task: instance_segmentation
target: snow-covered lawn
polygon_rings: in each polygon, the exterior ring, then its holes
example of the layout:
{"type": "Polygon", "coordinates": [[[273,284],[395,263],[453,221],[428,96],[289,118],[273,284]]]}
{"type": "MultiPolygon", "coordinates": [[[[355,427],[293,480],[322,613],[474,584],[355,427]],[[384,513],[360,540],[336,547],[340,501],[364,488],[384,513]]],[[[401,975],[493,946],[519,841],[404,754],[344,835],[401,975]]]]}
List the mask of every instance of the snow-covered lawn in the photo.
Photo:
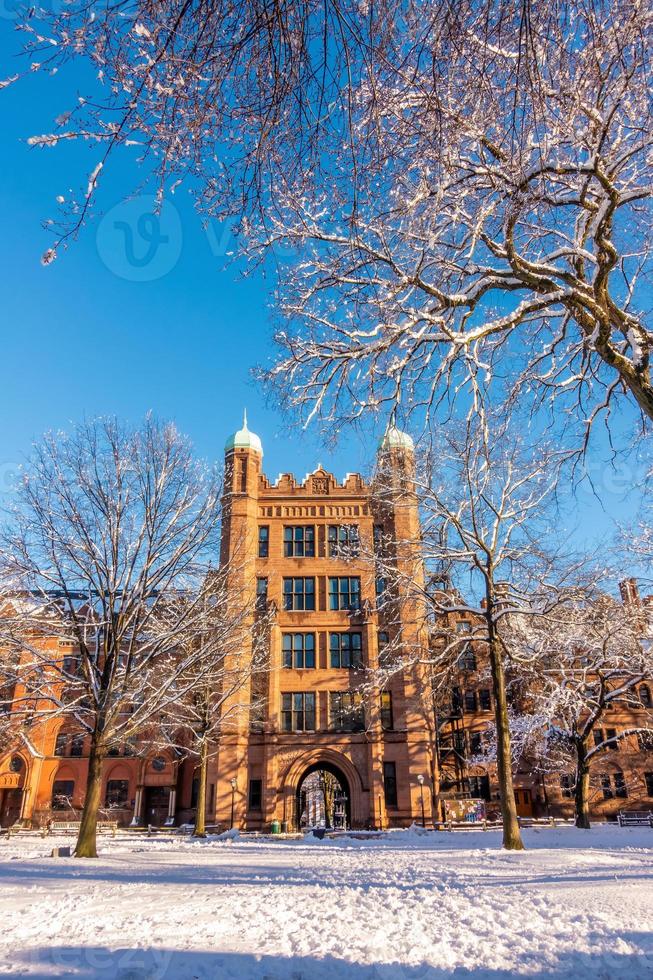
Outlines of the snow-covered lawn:
{"type": "Polygon", "coordinates": [[[525,831],[526,853],[502,853],[497,832],[419,835],[401,831],[376,840],[298,841],[247,840],[196,842],[171,838],[141,839],[131,836],[103,839],[98,861],[48,858],[55,840],[26,837],[0,841],[0,977],[104,977],[122,980],[213,978],[282,980],[442,980],[447,977],[493,980],[512,977],[653,978],[653,830],[610,827],[584,832],[568,828],[525,831]]]}

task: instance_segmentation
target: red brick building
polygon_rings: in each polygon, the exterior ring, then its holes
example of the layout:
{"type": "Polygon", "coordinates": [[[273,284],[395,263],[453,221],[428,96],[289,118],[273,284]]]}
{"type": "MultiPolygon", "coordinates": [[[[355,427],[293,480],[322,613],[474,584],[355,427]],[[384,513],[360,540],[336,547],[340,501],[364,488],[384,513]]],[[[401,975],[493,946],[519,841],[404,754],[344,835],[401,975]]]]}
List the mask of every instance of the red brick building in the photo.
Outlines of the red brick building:
{"type": "MultiPolygon", "coordinates": [[[[478,796],[499,808],[494,766],[482,762],[483,731],[493,718],[492,695],[481,648],[470,649],[446,710],[433,708],[427,668],[408,655],[416,665],[391,673],[382,690],[370,684],[366,668],[376,668],[385,648],[401,652],[429,650],[425,613],[411,601],[387,595],[375,558],[384,548],[405,576],[420,579],[424,573],[414,543],[419,541],[419,513],[413,478],[413,445],[410,437],[391,426],[379,447],[376,474],[371,484],[355,473],[340,481],[320,467],[301,480],[287,472],[273,482],[264,474],[262,441],[245,425],[226,442],[221,556],[238,594],[251,599],[251,637],[264,620],[267,636],[267,671],[256,677],[245,699],[250,709],[237,711],[210,754],[207,800],[207,823],[266,831],[275,823],[296,830],[310,819],[302,783],[314,772],[329,773],[337,779],[339,820],[357,828],[409,825],[412,821],[442,816],[443,800],[478,796]]],[[[78,815],[83,804],[88,763],[88,741],[60,718],[40,721],[35,710],[35,724],[0,747],[0,826],[78,815]]],[[[178,824],[194,820],[197,793],[196,756],[154,748],[143,738],[117,751],[104,762],[103,814],[126,824],[178,824]]],[[[653,755],[646,741],[629,735],[603,757],[594,782],[592,808],[594,817],[608,818],[624,807],[653,808],[653,755]]],[[[571,815],[574,800],[564,773],[535,774],[526,764],[515,773],[517,807],[521,815],[571,815]]],[[[631,713],[613,712],[609,729],[625,729],[642,721],[631,713]]],[[[651,707],[653,684],[642,684],[642,709],[651,707]]],[[[623,595],[625,603],[640,603],[631,579],[623,595]]],[[[62,658],[75,655],[73,647],[55,640],[62,658]]],[[[247,662],[254,639],[235,655],[247,662]]]]}
{"type": "MultiPolygon", "coordinates": [[[[273,821],[294,829],[301,824],[302,782],[313,772],[324,770],[336,777],[347,824],[356,827],[402,826],[420,818],[423,799],[428,820],[435,768],[432,720],[423,697],[428,677],[418,666],[395,675],[382,692],[364,685],[365,668],[377,666],[380,648],[387,643],[423,644],[421,618],[403,603],[401,617],[384,615],[384,590],[373,560],[375,541],[418,541],[419,516],[412,478],[413,447],[411,438],[391,427],[379,447],[379,467],[387,484],[382,505],[376,504],[373,489],[357,474],[350,474],[341,482],[320,467],[301,481],[288,472],[272,483],[264,473],[261,441],[246,425],[227,441],[221,561],[227,562],[238,594],[248,596],[268,621],[268,670],[251,693],[252,710],[239,711],[211,754],[207,803],[207,822],[250,829],[269,829],[273,821]]],[[[0,759],[0,817],[5,825],[18,818],[42,822],[55,810],[68,814],[83,806],[88,748],[83,737],[55,721],[38,726],[0,759]]],[[[178,823],[193,819],[196,793],[195,759],[178,757],[174,751],[148,751],[146,742],[129,746],[105,762],[103,797],[106,811],[126,823],[178,823]]],[[[396,556],[415,574],[415,555],[396,556]]],[[[236,655],[246,659],[251,652],[244,648],[236,655]]]]}

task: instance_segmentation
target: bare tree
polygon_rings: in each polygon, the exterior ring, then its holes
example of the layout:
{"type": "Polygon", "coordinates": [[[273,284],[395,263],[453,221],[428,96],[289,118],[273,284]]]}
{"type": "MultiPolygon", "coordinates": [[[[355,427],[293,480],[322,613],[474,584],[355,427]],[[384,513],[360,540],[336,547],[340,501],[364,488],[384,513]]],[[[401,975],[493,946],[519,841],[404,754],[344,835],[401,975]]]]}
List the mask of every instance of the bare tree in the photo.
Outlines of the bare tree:
{"type": "Polygon", "coordinates": [[[203,581],[219,530],[219,488],[216,476],[193,458],[189,443],[172,427],[149,419],[133,431],[112,420],[97,420],[78,426],[72,434],[52,433],[36,448],[19,490],[16,505],[1,538],[5,581],[11,585],[13,613],[2,618],[2,644],[18,651],[19,680],[37,690],[42,701],[40,717],[64,717],[90,737],[88,780],[76,851],[78,857],[96,857],[96,825],[100,799],[102,764],[109,750],[147,728],[158,729],[167,707],[183,698],[202,675],[201,639],[205,632],[203,581]],[[72,656],[63,656],[56,640],[68,641],[74,651],[72,656]]]}
{"type": "Polygon", "coordinates": [[[546,725],[549,755],[567,754],[575,767],[574,790],[576,827],[590,829],[589,794],[591,770],[607,750],[615,748],[627,736],[653,734],[653,718],[649,683],[653,678],[653,653],[647,624],[630,605],[619,602],[595,587],[575,588],[554,612],[528,623],[529,644],[533,652],[530,667],[529,685],[536,712],[546,725]],[[635,721],[611,737],[602,737],[601,724],[611,717],[605,713],[615,709],[635,714],[635,721]]]}
{"type": "MultiPolygon", "coordinates": [[[[508,418],[490,420],[480,412],[464,425],[443,430],[417,484],[422,513],[422,553],[429,575],[420,592],[430,619],[430,648],[426,651],[402,651],[400,640],[385,669],[393,670],[406,657],[421,657],[431,665],[435,698],[451,688],[452,679],[460,670],[460,657],[469,644],[480,649],[488,661],[493,695],[496,736],[496,759],[506,848],[519,849],[523,846],[518,825],[512,781],[511,738],[505,675],[523,660],[528,663],[534,652],[512,626],[515,616],[536,619],[557,605],[560,574],[556,569],[556,548],[547,546],[553,523],[552,501],[564,453],[552,448],[529,446],[528,434],[518,434],[518,427],[508,418]],[[457,622],[462,619],[468,626],[468,632],[458,632],[457,622]]],[[[391,591],[397,591],[397,565],[391,553],[382,564],[391,591]]],[[[398,586],[403,592],[415,594],[417,579],[405,571],[398,586]]]]}
{"type": "Polygon", "coordinates": [[[522,100],[515,68],[521,56],[516,32],[495,42],[471,23],[444,68],[439,52],[412,46],[400,71],[381,71],[375,85],[362,84],[354,110],[354,141],[367,148],[370,129],[377,143],[352,187],[348,154],[335,155],[334,175],[311,193],[288,178],[281,183],[257,240],[266,247],[279,242],[302,250],[282,281],[280,297],[284,314],[295,325],[277,332],[283,355],[268,374],[305,414],[354,419],[384,403],[420,406],[430,413],[470,375],[485,382],[495,373],[508,380],[509,397],[527,394],[531,405],[548,407],[556,395],[588,433],[597,416],[607,411],[620,393],[626,393],[649,421],[653,416],[650,358],[653,336],[647,321],[646,284],[650,276],[651,122],[649,51],[652,12],[644,5],[572,5],[531,12],[537,81],[522,100]]]}
{"type": "Polygon", "coordinates": [[[653,415],[645,286],[650,274],[651,135],[650,64],[651,11],[646,4],[534,4],[525,0],[457,3],[385,0],[366,9],[348,0],[268,4],[139,0],[134,5],[71,3],[53,12],[31,7],[24,23],[31,71],[51,72],[75,57],[89,58],[98,69],[96,87],[61,114],[57,128],[30,141],[37,147],[78,139],[98,144],[97,162],[79,199],[67,203],[47,260],[79,230],[93,205],[104,168],[117,148],[139,153],[139,181],[149,172],[160,195],[187,179],[204,214],[238,214],[245,251],[257,255],[281,244],[300,250],[280,288],[283,314],[300,325],[277,333],[285,354],[271,375],[302,410],[350,417],[412,393],[430,408],[469,371],[486,373],[507,347],[517,362],[510,390],[547,400],[551,392],[575,403],[586,427],[624,390],[649,420],[653,415]]]}
{"type": "Polygon", "coordinates": [[[184,673],[179,679],[181,695],[168,703],[166,727],[179,750],[187,752],[197,759],[197,795],[194,837],[205,837],[208,769],[211,756],[219,745],[221,736],[239,728],[244,717],[251,723],[258,717],[262,703],[259,697],[260,683],[269,670],[269,613],[256,608],[246,589],[237,591],[230,569],[226,565],[208,575],[203,595],[201,632],[195,635],[183,634],[179,644],[186,654],[184,673]]]}

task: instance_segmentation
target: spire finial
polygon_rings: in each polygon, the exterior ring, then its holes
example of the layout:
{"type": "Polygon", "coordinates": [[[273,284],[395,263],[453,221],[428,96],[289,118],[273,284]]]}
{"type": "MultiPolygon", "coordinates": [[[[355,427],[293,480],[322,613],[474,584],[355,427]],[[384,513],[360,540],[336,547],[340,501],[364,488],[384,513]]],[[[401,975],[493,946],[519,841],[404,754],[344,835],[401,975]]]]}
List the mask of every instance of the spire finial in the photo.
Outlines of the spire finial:
{"type": "Polygon", "coordinates": [[[243,430],[247,430],[248,427],[247,422],[247,410],[248,409],[244,408],[243,421],[243,430]]]}

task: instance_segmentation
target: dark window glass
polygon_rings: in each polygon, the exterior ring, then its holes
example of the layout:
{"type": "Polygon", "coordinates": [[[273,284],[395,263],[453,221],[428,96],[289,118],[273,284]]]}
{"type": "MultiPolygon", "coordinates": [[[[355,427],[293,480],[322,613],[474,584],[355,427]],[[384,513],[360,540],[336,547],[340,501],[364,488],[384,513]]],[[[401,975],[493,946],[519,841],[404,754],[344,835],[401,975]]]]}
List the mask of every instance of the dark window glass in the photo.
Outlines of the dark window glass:
{"type": "Polygon", "coordinates": [[[486,774],[479,776],[473,776],[469,777],[469,785],[472,798],[481,799],[489,802],[491,798],[490,793],[490,785],[489,778],[486,774]]]}
{"type": "Polygon", "coordinates": [[[315,553],[315,530],[313,526],[286,526],[284,529],[284,557],[314,557],[315,553]]]}
{"type": "Polygon", "coordinates": [[[80,757],[83,755],[84,745],[84,735],[80,734],[72,736],[71,742],[70,755],[76,757],[80,757]]]}
{"type": "Polygon", "coordinates": [[[315,730],[315,693],[309,692],[300,693],[282,693],[282,729],[289,732],[296,731],[310,731],[315,730]]]}
{"type": "Polygon", "coordinates": [[[80,659],[78,655],[74,654],[65,654],[63,661],[63,672],[69,675],[75,676],[79,673],[80,667],[80,659]]]}
{"type": "Polygon", "coordinates": [[[364,730],[364,711],[362,695],[356,692],[330,692],[330,710],[331,726],[333,730],[353,732],[364,730]]]}
{"type": "Polygon", "coordinates": [[[258,537],[258,556],[261,558],[269,558],[269,526],[259,526],[258,537]]]}
{"type": "Polygon", "coordinates": [[[593,734],[594,742],[595,747],[597,747],[603,743],[604,739],[603,733],[602,729],[595,729],[593,734]]]}
{"type": "Polygon", "coordinates": [[[283,581],[283,605],[285,610],[290,611],[310,611],[315,610],[315,582],[314,578],[285,578],[283,581]]]}
{"type": "Polygon", "coordinates": [[[645,772],[644,775],[646,787],[646,792],[648,797],[653,797],[653,772],[645,772]]]}
{"type": "Polygon", "coordinates": [[[52,809],[58,810],[67,809],[72,805],[72,799],[74,791],[74,780],[56,780],[53,784],[52,801],[52,809]]]}
{"type": "Polygon", "coordinates": [[[623,772],[617,770],[613,777],[615,792],[615,796],[619,798],[628,798],[628,791],[623,772]]]}
{"type": "Polygon", "coordinates": [[[268,581],[267,577],[259,577],[256,581],[256,604],[258,609],[265,609],[267,604],[268,596],[268,581]]]}
{"type": "Polygon", "coordinates": [[[476,671],[476,658],[471,645],[466,644],[462,650],[459,657],[458,662],[459,669],[465,671],[476,671]]]}
{"type": "Polygon", "coordinates": [[[383,770],[384,772],[384,786],[385,806],[391,808],[396,808],[398,805],[397,780],[396,773],[396,764],[393,762],[384,762],[383,770]]]}
{"type": "MultiPolygon", "coordinates": [[[[606,731],[606,740],[610,739],[615,738],[617,734],[617,730],[613,728],[608,728],[606,731]]],[[[619,747],[619,743],[616,740],[608,745],[608,748],[613,751],[618,751],[619,747]]]]}
{"type": "Polygon", "coordinates": [[[455,686],[452,690],[452,696],[451,701],[452,711],[455,715],[461,711],[463,702],[462,697],[462,692],[460,687],[455,686]]]}
{"type": "Polygon", "coordinates": [[[362,665],[362,633],[330,633],[330,663],[332,668],[359,669],[362,665]]]}
{"type": "Polygon", "coordinates": [[[199,791],[199,778],[195,777],[192,781],[191,789],[190,808],[196,808],[198,799],[199,791]]]}
{"type": "Polygon", "coordinates": [[[477,701],[476,692],[472,690],[466,690],[464,697],[465,711],[470,712],[475,712],[477,709],[477,701]]]}
{"type": "Polygon", "coordinates": [[[262,779],[251,779],[249,782],[249,810],[261,810],[262,806],[262,779]]]}
{"type": "Polygon", "coordinates": [[[387,664],[391,658],[391,653],[389,649],[387,649],[390,641],[389,633],[385,631],[379,631],[378,636],[378,648],[379,662],[382,664],[387,664]]]}
{"type": "Polygon", "coordinates": [[[328,548],[330,557],[352,557],[358,555],[360,546],[359,541],[359,528],[355,525],[343,525],[333,526],[328,526],[328,548]]]}
{"type": "Polygon", "coordinates": [[[466,755],[466,736],[464,732],[453,732],[453,748],[457,754],[464,758],[466,755]]]}
{"type": "Polygon", "coordinates": [[[604,799],[609,799],[613,798],[613,794],[609,775],[601,775],[601,781],[602,791],[604,799]]]}
{"type": "Polygon", "coordinates": [[[649,752],[653,751],[653,731],[646,731],[644,732],[639,732],[637,735],[639,750],[649,752]]]}
{"type": "Polygon", "coordinates": [[[373,542],[375,555],[382,557],[385,552],[384,529],[382,525],[374,525],[373,530],[373,542]]]}
{"type": "Polygon", "coordinates": [[[57,756],[64,756],[66,753],[66,749],[68,742],[68,734],[59,734],[56,738],[55,748],[54,753],[57,756]]]}
{"type": "Polygon", "coordinates": [[[129,785],[128,780],[107,780],[105,799],[105,806],[108,808],[123,808],[128,805],[129,793],[129,785]]]}
{"type": "Polygon", "coordinates": [[[560,781],[561,793],[564,798],[572,798],[574,795],[575,782],[573,776],[569,774],[562,774],[560,777],[560,781]]]}
{"type": "Polygon", "coordinates": [[[647,708],[652,706],[652,701],[650,688],[646,685],[639,686],[639,698],[642,705],[647,708]]]}
{"type": "Polygon", "coordinates": [[[481,755],[483,750],[483,743],[482,734],[479,732],[472,732],[470,735],[470,750],[472,755],[481,755]]]}
{"type": "Polygon", "coordinates": [[[360,578],[356,577],[338,577],[329,579],[329,606],[330,610],[356,610],[360,608],[360,578]]]}
{"type": "Polygon", "coordinates": [[[385,691],[387,692],[381,692],[380,700],[381,700],[380,708],[381,722],[382,729],[387,730],[391,730],[393,726],[392,693],[385,691]]]}
{"type": "Polygon", "coordinates": [[[479,706],[482,711],[490,711],[492,707],[491,694],[489,689],[481,689],[479,692],[479,706]]]}
{"type": "Polygon", "coordinates": [[[302,669],[315,667],[315,635],[311,633],[285,633],[282,638],[283,650],[283,667],[288,668],[302,669]]]}

